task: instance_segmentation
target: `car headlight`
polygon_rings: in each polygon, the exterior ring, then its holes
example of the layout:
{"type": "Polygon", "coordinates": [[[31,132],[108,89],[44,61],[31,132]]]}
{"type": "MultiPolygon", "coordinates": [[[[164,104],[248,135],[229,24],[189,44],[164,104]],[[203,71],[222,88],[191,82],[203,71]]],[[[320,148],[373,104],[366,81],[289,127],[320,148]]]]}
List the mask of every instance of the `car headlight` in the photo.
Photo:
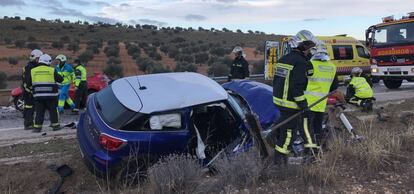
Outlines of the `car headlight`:
{"type": "MultiPolygon", "coordinates": [[[[373,73],[378,73],[379,72],[378,68],[372,68],[371,71],[373,73]]],[[[413,72],[414,67],[412,70],[413,72]]]]}

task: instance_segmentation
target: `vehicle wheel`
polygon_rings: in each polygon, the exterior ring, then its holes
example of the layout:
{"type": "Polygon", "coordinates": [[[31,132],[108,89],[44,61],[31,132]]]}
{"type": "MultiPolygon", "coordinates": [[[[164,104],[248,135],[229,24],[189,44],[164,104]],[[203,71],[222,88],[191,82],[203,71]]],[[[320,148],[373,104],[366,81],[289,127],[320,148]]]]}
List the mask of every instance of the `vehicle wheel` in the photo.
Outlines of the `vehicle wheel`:
{"type": "Polygon", "coordinates": [[[377,77],[372,77],[372,82],[375,83],[379,83],[380,79],[377,77]]]}
{"type": "Polygon", "coordinates": [[[14,105],[16,109],[22,112],[24,109],[24,107],[25,103],[22,95],[20,95],[14,98],[14,105]]]}
{"type": "Polygon", "coordinates": [[[384,85],[389,89],[397,89],[401,86],[402,82],[402,80],[384,80],[384,85]]]}

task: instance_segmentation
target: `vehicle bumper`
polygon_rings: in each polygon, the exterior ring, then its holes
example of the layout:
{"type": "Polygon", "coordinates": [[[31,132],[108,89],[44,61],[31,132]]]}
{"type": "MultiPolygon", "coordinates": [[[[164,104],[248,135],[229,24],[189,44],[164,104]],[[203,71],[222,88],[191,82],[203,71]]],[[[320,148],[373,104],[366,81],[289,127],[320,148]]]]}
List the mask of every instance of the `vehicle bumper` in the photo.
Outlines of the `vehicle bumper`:
{"type": "Polygon", "coordinates": [[[371,65],[371,73],[372,77],[381,79],[398,80],[406,79],[407,80],[414,80],[414,66],[390,66],[384,67],[375,65],[371,65]]]}
{"type": "Polygon", "coordinates": [[[111,157],[109,154],[99,147],[97,147],[88,139],[88,135],[89,130],[85,127],[88,123],[85,120],[85,113],[80,114],[79,122],[77,128],[77,137],[79,144],[81,155],[85,163],[91,172],[97,175],[105,175],[113,170],[118,164],[120,160],[117,158],[111,157]]]}

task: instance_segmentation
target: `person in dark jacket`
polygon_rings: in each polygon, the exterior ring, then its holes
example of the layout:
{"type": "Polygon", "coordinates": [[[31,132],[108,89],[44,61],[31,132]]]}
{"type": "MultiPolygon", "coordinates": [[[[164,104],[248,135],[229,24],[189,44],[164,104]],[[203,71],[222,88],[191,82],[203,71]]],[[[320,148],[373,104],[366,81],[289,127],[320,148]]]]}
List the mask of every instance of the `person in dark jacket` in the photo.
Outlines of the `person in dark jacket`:
{"type": "Polygon", "coordinates": [[[37,66],[39,59],[39,57],[43,54],[41,50],[36,49],[31,52],[31,54],[29,58],[29,63],[23,68],[22,75],[22,88],[24,89],[23,94],[23,99],[25,103],[23,111],[24,125],[24,129],[27,130],[31,130],[33,127],[34,102],[34,101],[32,88],[27,85],[29,81],[31,69],[35,68],[37,66]]]}
{"type": "Polygon", "coordinates": [[[249,77],[250,75],[249,69],[249,65],[247,61],[245,60],[244,55],[245,55],[243,50],[240,46],[236,46],[233,50],[232,52],[235,54],[235,58],[232,64],[230,69],[230,73],[228,76],[228,81],[230,81],[233,79],[244,79],[249,77]]]}
{"type": "MultiPolygon", "coordinates": [[[[311,70],[312,65],[309,61],[310,49],[315,46],[317,41],[314,35],[310,32],[306,30],[302,30],[288,42],[293,51],[281,57],[276,66],[273,82],[273,101],[280,111],[281,114],[280,121],[283,121],[290,117],[302,109],[307,109],[308,107],[307,101],[304,93],[307,86],[307,76],[311,70]]],[[[275,147],[275,164],[281,164],[287,162],[287,156],[290,152],[290,147],[297,128],[301,129],[300,133],[306,142],[305,147],[306,150],[312,150],[318,148],[317,144],[315,143],[312,131],[308,127],[308,117],[306,114],[301,117],[297,117],[279,128],[279,133],[277,137],[277,141],[275,147]]],[[[310,111],[305,112],[310,114],[310,111]]]]}
{"type": "Polygon", "coordinates": [[[35,102],[35,115],[34,126],[33,132],[37,133],[41,131],[44,119],[45,111],[48,110],[51,124],[50,125],[54,131],[60,129],[59,119],[57,107],[58,105],[58,95],[59,95],[57,83],[61,83],[63,81],[63,77],[53,68],[49,66],[52,60],[50,56],[46,54],[40,55],[38,66],[31,70],[30,79],[28,86],[33,88],[33,95],[35,102]]]}

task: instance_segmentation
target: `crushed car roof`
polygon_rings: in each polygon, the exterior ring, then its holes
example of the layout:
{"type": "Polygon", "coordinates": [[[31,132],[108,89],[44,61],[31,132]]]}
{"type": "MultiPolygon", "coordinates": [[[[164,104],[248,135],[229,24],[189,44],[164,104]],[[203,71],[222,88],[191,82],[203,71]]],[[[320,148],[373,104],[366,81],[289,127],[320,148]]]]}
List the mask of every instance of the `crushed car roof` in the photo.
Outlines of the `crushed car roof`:
{"type": "Polygon", "coordinates": [[[111,87],[119,101],[126,107],[134,111],[144,113],[149,113],[177,109],[212,102],[224,100],[228,98],[227,92],[215,81],[201,74],[188,72],[181,72],[179,73],[165,73],[136,76],[122,78],[113,82],[111,87]]]}

